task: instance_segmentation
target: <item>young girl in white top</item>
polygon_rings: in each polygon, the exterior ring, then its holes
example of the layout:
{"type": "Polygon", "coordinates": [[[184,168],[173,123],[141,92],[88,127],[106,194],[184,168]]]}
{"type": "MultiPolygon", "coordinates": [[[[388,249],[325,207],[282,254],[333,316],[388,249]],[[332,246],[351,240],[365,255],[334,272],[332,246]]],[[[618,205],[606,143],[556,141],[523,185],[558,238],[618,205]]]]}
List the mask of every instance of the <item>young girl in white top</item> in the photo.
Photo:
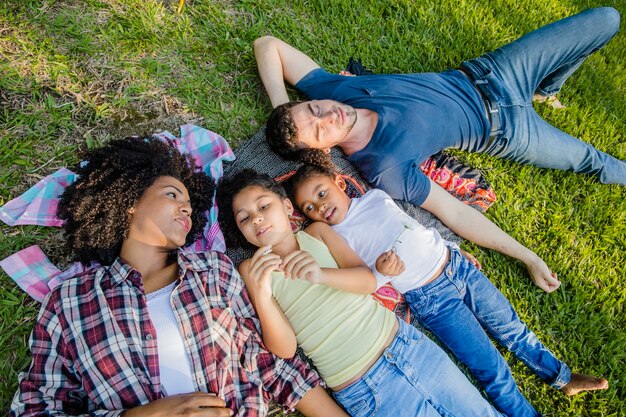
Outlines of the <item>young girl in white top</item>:
{"type": "Polygon", "coordinates": [[[397,318],[368,295],[376,286],[375,278],[366,265],[327,224],[315,223],[302,232],[293,234],[289,220],[293,207],[281,186],[268,177],[246,170],[230,179],[223,179],[219,186],[217,196],[221,226],[230,244],[248,243],[258,248],[252,257],[241,264],[239,269],[261,321],[263,339],[269,350],[281,357],[292,357],[296,351],[296,345],[300,345],[313,362],[334,393],[336,400],[353,416],[502,416],[480,394],[439,347],[414,328],[397,318]]]}
{"type": "Polygon", "coordinates": [[[378,287],[389,282],[403,294],[412,311],[423,325],[438,337],[473,373],[498,409],[509,416],[536,416],[537,412],[519,391],[506,362],[489,339],[487,333],[511,351],[547,383],[569,395],[585,390],[608,388],[608,382],[604,379],[572,373],[566,364],[558,360],[538,339],[520,319],[509,302],[481,271],[476,259],[443,239],[435,229],[424,227],[408,215],[382,190],[372,189],[359,198],[350,199],[344,192],[345,184],[342,178],[326,168],[306,164],[287,182],[287,189],[298,207],[311,219],[331,225],[369,266],[376,277],[378,287]]]}

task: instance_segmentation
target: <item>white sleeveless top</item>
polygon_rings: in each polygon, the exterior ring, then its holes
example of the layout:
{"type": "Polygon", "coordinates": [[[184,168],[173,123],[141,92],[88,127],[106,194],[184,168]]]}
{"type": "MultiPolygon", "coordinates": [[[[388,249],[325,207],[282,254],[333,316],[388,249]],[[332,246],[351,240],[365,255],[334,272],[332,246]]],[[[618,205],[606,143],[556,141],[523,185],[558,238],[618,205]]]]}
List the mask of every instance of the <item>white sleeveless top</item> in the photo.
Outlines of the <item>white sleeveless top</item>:
{"type": "Polygon", "coordinates": [[[348,212],[342,223],[331,226],[367,264],[374,272],[376,260],[381,254],[393,248],[405,264],[405,271],[397,277],[388,277],[375,272],[378,288],[389,281],[401,293],[420,287],[442,267],[446,259],[448,242],[443,239],[436,229],[424,227],[400,208],[387,193],[378,189],[372,189],[360,197],[352,199],[348,212]]]}
{"type": "Polygon", "coordinates": [[[160,376],[161,383],[168,396],[177,394],[188,393],[196,391],[193,383],[190,360],[170,302],[173,290],[178,281],[171,284],[154,292],[147,294],[147,301],[149,314],[156,331],[160,376]]]}

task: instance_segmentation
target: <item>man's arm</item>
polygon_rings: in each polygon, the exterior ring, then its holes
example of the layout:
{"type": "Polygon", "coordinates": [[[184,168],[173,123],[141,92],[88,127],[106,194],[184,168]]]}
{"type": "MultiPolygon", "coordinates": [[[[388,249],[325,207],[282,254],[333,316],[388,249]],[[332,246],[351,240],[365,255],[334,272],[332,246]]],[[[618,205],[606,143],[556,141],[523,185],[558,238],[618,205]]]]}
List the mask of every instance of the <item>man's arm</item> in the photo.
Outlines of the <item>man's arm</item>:
{"type": "Polygon", "coordinates": [[[265,36],[255,40],[254,45],[254,50],[257,63],[258,71],[267,93],[274,108],[280,105],[290,101],[286,90],[285,81],[292,85],[297,84],[306,74],[320,66],[305,54],[279,39],[269,36],[265,36]]]}
{"type": "Polygon", "coordinates": [[[560,282],[550,270],[543,260],[532,251],[521,244],[476,210],[459,201],[430,179],[430,192],[421,207],[429,211],[439,218],[442,222],[458,235],[481,246],[498,251],[519,260],[525,264],[534,283],[546,292],[552,292],[560,286],[560,282]]]}

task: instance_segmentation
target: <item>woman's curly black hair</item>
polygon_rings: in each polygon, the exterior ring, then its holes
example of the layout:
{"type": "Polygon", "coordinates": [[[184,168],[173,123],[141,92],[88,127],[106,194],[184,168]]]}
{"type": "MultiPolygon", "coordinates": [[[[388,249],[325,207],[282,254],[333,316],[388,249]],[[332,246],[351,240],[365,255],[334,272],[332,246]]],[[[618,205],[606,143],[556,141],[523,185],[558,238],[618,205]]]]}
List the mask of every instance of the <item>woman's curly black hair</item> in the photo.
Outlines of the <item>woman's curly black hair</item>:
{"type": "Polygon", "coordinates": [[[271,113],[267,121],[265,134],[266,140],[270,148],[277,154],[287,160],[302,161],[309,164],[328,167],[332,167],[332,163],[328,154],[324,151],[320,149],[301,148],[299,140],[297,138],[298,130],[292,118],[291,109],[302,102],[288,102],[276,107],[271,113]]]}
{"type": "Polygon", "coordinates": [[[238,228],[232,208],[232,203],[235,197],[245,188],[251,186],[258,186],[277,195],[282,198],[288,198],[283,186],[267,175],[258,173],[251,169],[245,169],[229,178],[223,177],[219,182],[217,187],[216,200],[218,208],[218,218],[221,229],[225,237],[228,246],[250,248],[254,247],[247,242],[238,228]]]}
{"type": "Polygon", "coordinates": [[[78,175],[77,181],[68,187],[62,195],[57,210],[57,216],[65,221],[66,247],[76,260],[87,263],[94,260],[106,265],[111,264],[120,253],[122,242],[126,238],[130,225],[130,210],[150,186],[161,176],[171,176],[182,182],[190,193],[192,212],[192,228],[187,236],[187,244],[193,243],[202,231],[207,221],[205,212],[211,205],[214,188],[214,181],[196,168],[190,157],[180,154],[176,149],[157,139],[147,139],[132,137],[109,142],[106,146],[89,151],[84,158],[86,162],[80,163],[75,170],[78,175]]]}

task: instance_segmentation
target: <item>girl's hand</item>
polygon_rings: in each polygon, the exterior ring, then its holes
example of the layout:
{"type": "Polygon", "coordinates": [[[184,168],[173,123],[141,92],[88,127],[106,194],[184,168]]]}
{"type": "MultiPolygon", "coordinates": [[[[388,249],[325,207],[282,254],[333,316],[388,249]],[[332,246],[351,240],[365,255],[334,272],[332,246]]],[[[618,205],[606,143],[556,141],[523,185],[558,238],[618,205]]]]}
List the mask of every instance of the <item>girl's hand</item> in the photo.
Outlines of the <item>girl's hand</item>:
{"type": "Polygon", "coordinates": [[[250,261],[248,272],[254,287],[252,290],[257,298],[260,297],[267,299],[272,296],[271,281],[271,273],[276,270],[280,270],[281,258],[277,255],[271,252],[271,245],[265,245],[267,246],[260,247],[254,254],[250,261]]]}
{"type": "Polygon", "coordinates": [[[397,254],[394,250],[390,250],[383,253],[377,258],[375,265],[378,272],[386,276],[397,276],[404,272],[405,269],[405,265],[401,258],[397,254]]]}
{"type": "Polygon", "coordinates": [[[482,266],[475,256],[461,249],[460,250],[461,254],[468,259],[470,263],[471,263],[479,270],[483,269],[482,268],[482,266]]]}
{"type": "Polygon", "coordinates": [[[283,268],[285,273],[285,277],[289,279],[300,279],[305,280],[314,284],[318,284],[321,283],[322,277],[322,273],[321,269],[316,261],[308,252],[299,250],[287,255],[283,260],[283,268]]]}

